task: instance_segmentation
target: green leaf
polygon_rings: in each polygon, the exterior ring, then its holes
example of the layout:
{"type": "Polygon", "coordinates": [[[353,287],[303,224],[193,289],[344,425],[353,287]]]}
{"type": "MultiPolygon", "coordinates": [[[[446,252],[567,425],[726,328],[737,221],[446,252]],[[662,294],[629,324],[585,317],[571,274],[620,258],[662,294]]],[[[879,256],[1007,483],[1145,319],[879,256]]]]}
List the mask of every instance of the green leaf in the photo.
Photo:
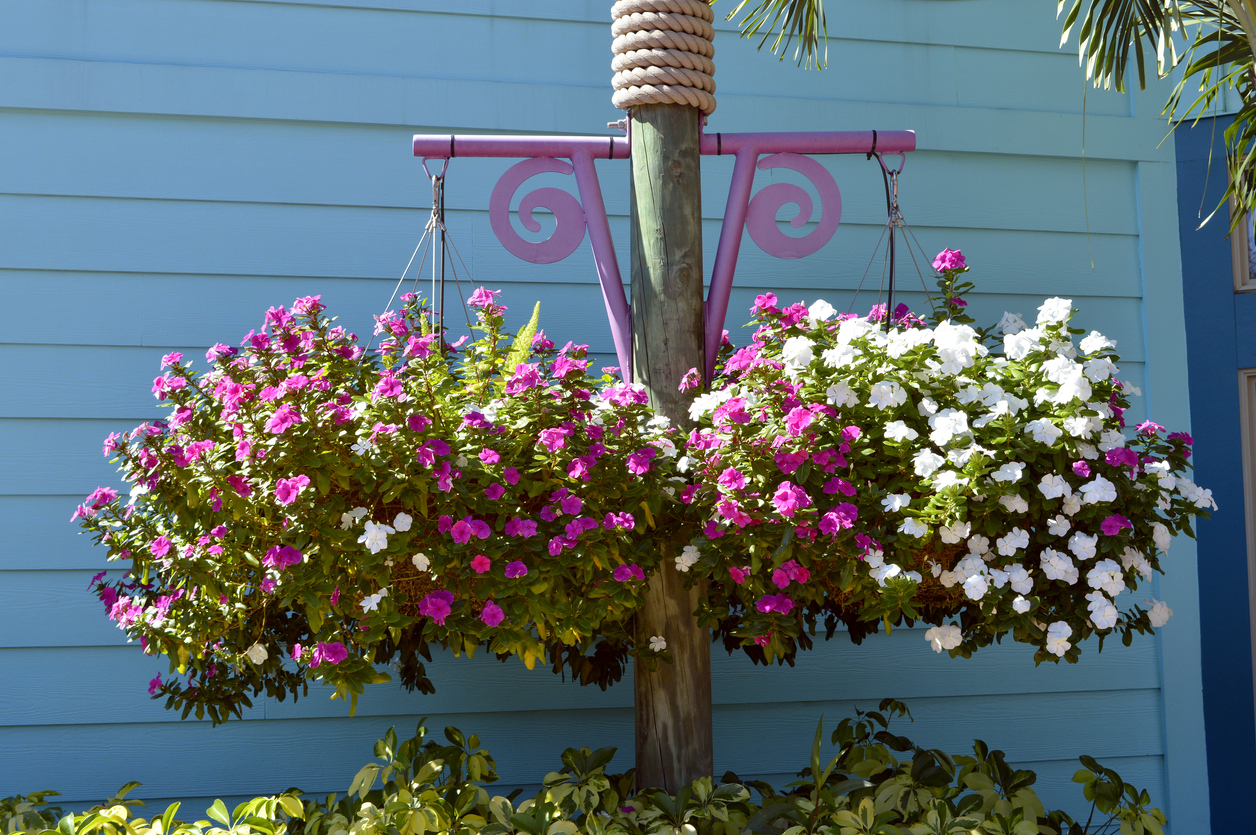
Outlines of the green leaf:
{"type": "Polygon", "coordinates": [[[206,814],[215,821],[229,827],[230,825],[230,820],[227,809],[224,803],[221,799],[216,799],[212,805],[206,810],[206,814]]]}

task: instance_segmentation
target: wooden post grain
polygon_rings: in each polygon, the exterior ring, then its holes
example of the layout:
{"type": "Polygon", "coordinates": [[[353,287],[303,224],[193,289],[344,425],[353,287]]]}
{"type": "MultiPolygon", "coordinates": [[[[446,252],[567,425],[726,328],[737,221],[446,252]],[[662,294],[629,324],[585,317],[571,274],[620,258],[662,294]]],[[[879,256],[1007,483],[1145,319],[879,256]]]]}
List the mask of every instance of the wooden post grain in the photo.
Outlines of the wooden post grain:
{"type": "MultiPolygon", "coordinates": [[[[635,107],[631,112],[632,203],[631,208],[631,297],[634,379],[647,387],[653,408],[682,429],[688,425],[689,396],[678,387],[689,368],[704,369],[704,320],[699,137],[699,111],[686,105],[658,104],[635,107]]],[[[653,636],[663,636],[673,663],[636,662],[634,671],[637,787],[659,787],[671,793],[713,772],[709,630],[699,628],[693,615],[699,590],[685,588],[673,558],[681,543],[665,549],[663,568],[652,578],[643,608],[636,618],[636,645],[644,650],[653,636]]]]}

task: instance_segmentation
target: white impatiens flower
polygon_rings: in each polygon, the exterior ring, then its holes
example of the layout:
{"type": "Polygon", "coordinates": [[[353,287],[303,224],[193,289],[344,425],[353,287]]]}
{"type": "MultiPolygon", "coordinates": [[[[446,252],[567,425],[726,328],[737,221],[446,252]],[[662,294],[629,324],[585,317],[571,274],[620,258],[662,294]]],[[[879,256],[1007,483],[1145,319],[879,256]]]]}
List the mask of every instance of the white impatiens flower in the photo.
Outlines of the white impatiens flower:
{"type": "Polygon", "coordinates": [[[870,574],[880,587],[884,587],[888,579],[898,576],[903,573],[900,566],[891,563],[878,566],[870,574]]]}
{"type": "Polygon", "coordinates": [[[1070,529],[1070,523],[1068,518],[1063,515],[1057,515],[1048,520],[1048,532],[1053,536],[1061,537],[1067,534],[1070,529]]]}
{"type": "Polygon", "coordinates": [[[656,635],[649,638],[649,649],[653,652],[661,652],[665,650],[667,646],[666,641],[663,636],[656,635]]]}
{"type": "Polygon", "coordinates": [[[1017,551],[1026,548],[1029,544],[1029,536],[1028,532],[1020,528],[1015,528],[1003,537],[997,538],[996,543],[997,549],[999,554],[1005,556],[1014,556],[1017,551]]]}
{"type": "Polygon", "coordinates": [[[380,603],[384,598],[388,596],[388,588],[382,588],[375,593],[364,598],[361,604],[362,610],[365,612],[377,611],[380,603]]]}
{"type": "MultiPolygon", "coordinates": [[[[697,396],[690,405],[689,412],[691,420],[696,421],[713,411],[733,396],[732,389],[727,388],[706,392],[697,396]]],[[[611,405],[607,400],[600,400],[598,405],[606,404],[607,408],[611,405]]]]}
{"type": "Polygon", "coordinates": [[[1067,321],[1072,311],[1071,305],[1072,299],[1056,298],[1046,299],[1038,309],[1036,324],[1040,326],[1054,323],[1067,321]]]}
{"type": "Polygon", "coordinates": [[[787,368],[796,370],[804,368],[810,364],[814,358],[814,342],[806,337],[802,336],[788,338],[783,344],[781,357],[787,368]]]}
{"type": "Polygon", "coordinates": [[[1037,328],[1020,331],[1014,334],[1005,334],[1003,341],[1005,357],[1009,360],[1016,361],[1024,359],[1030,353],[1041,349],[1040,341],[1042,334],[1037,328]]]}
{"type": "Polygon", "coordinates": [[[917,452],[913,457],[912,461],[915,474],[924,478],[932,476],[946,461],[944,457],[934,452],[930,449],[924,449],[917,452]]]}
{"type": "Polygon", "coordinates": [[[926,631],[925,638],[931,645],[935,652],[939,653],[956,648],[962,643],[962,632],[958,626],[951,624],[933,627],[926,631]]]}
{"type": "Polygon", "coordinates": [[[1116,448],[1123,448],[1126,444],[1126,439],[1123,433],[1117,429],[1101,431],[1100,440],[1098,447],[1099,451],[1106,452],[1111,449],[1116,448]]]}
{"type": "Polygon", "coordinates": [[[1018,563],[1008,566],[1006,570],[1008,581],[1013,591],[1015,591],[1020,594],[1029,594],[1033,588],[1034,582],[1028,570],[1018,563]]]}
{"type": "Polygon", "coordinates": [[[1059,580],[1074,586],[1079,580],[1079,572],[1070,558],[1067,554],[1048,548],[1043,551],[1040,557],[1040,567],[1048,580],[1059,580]]]}
{"type": "Polygon", "coordinates": [[[831,319],[837,312],[835,308],[829,303],[822,299],[817,299],[808,309],[808,317],[814,324],[831,319]]]}
{"type": "Polygon", "coordinates": [[[970,599],[976,601],[981,600],[989,589],[989,578],[984,574],[973,574],[963,581],[963,589],[966,596],[970,599]]]}
{"type": "Polygon", "coordinates": [[[871,569],[877,568],[884,564],[884,553],[880,550],[872,549],[865,556],[865,564],[871,569]]]}
{"type": "Polygon", "coordinates": [[[1025,464],[1017,462],[1010,462],[1002,465],[991,477],[995,482],[1006,482],[1010,483],[1018,481],[1021,477],[1025,464]]]}
{"type": "Polygon", "coordinates": [[[1063,421],[1063,428],[1070,436],[1080,438],[1085,438],[1089,437],[1098,430],[1101,425],[1099,418],[1090,416],[1082,416],[1078,415],[1067,418],[1063,421]]]}
{"type": "Polygon", "coordinates": [[[907,394],[904,388],[897,382],[883,380],[872,385],[868,404],[882,410],[899,407],[906,402],[907,394]]]}
{"type": "Polygon", "coordinates": [[[403,512],[397,515],[393,523],[393,527],[399,532],[405,532],[409,530],[412,524],[413,520],[412,516],[403,512]]]}
{"type": "Polygon", "coordinates": [[[1118,371],[1118,368],[1110,359],[1106,358],[1095,358],[1087,361],[1084,366],[1084,372],[1086,377],[1094,382],[1098,382],[1106,379],[1114,374],[1118,371]]]}
{"type": "Polygon", "coordinates": [[[1097,475],[1092,481],[1083,485],[1080,489],[1082,504],[1094,504],[1113,501],[1118,497],[1114,484],[1102,476],[1097,475]]]}
{"type": "Polygon", "coordinates": [[[1093,589],[1100,589],[1110,596],[1114,597],[1124,591],[1126,587],[1121,566],[1112,559],[1102,559],[1087,574],[1087,583],[1093,589]]]}
{"type": "Polygon", "coordinates": [[[1058,657],[1062,657],[1072,647],[1067,639],[1072,635],[1072,628],[1064,621],[1056,621],[1049,625],[1045,649],[1058,657]]]}
{"type": "Polygon", "coordinates": [[[895,420],[885,425],[885,437],[889,440],[899,442],[906,440],[914,440],[919,437],[919,433],[909,427],[901,420],[895,420]]]}
{"type": "Polygon", "coordinates": [[[1089,535],[1082,532],[1078,531],[1068,540],[1068,549],[1080,560],[1088,560],[1095,556],[1098,539],[1098,535],[1089,535]]]}
{"type": "Polygon", "coordinates": [[[266,661],[269,656],[268,652],[264,646],[260,643],[255,643],[244,652],[245,657],[255,665],[260,665],[266,661]]]}
{"type": "Polygon", "coordinates": [[[1031,607],[1031,603],[1022,595],[1018,595],[1013,601],[1012,606],[1014,611],[1020,614],[1027,613],[1031,607]]]}
{"type": "Polygon", "coordinates": [[[430,567],[430,560],[424,553],[417,553],[410,558],[415,567],[420,571],[428,571],[430,567]]]}
{"type": "Polygon", "coordinates": [[[1091,621],[1098,630],[1109,629],[1115,626],[1120,614],[1113,603],[1100,590],[1086,594],[1091,621]]]}
{"type": "Polygon", "coordinates": [[[687,573],[692,566],[700,559],[700,551],[696,546],[690,545],[686,545],[680,555],[675,558],[675,565],[677,570],[683,573],[687,573]]]}
{"type": "Polygon", "coordinates": [[[973,535],[968,541],[969,553],[977,555],[983,555],[989,552],[989,541],[987,537],[980,535],[973,535]]]}
{"type": "Polygon", "coordinates": [[[1098,450],[1092,445],[1084,443],[1077,443],[1077,450],[1085,460],[1094,460],[1098,458],[1098,450]]]}
{"type": "Polygon", "coordinates": [[[910,505],[911,499],[910,494],[903,493],[901,494],[890,494],[881,500],[882,507],[888,512],[896,512],[910,505]]]}
{"type": "Polygon", "coordinates": [[[848,384],[844,381],[840,381],[829,386],[826,390],[826,399],[828,403],[839,408],[858,405],[858,398],[848,384]]]}
{"type": "Polygon", "coordinates": [[[1016,314],[1005,311],[999,321],[997,326],[1003,333],[1011,335],[1016,334],[1026,329],[1027,326],[1020,314],[1016,314]]]}
{"type": "Polygon", "coordinates": [[[930,440],[938,446],[944,446],[956,438],[961,438],[969,435],[968,416],[965,412],[954,409],[943,409],[928,419],[929,424],[932,429],[930,440]]]}
{"type": "Polygon", "coordinates": [[[1092,330],[1089,335],[1085,337],[1080,341],[1079,346],[1082,351],[1087,354],[1093,354],[1101,350],[1109,348],[1115,348],[1116,342],[1108,339],[1098,332],[1092,330]]]}
{"type": "Polygon", "coordinates": [[[1059,475],[1052,474],[1043,476],[1038,487],[1039,490],[1045,498],[1050,499],[1059,498],[1072,492],[1071,487],[1065,479],[1059,475]]]}
{"type": "Polygon", "coordinates": [[[928,532],[928,526],[912,516],[900,524],[898,531],[907,535],[918,538],[923,538],[928,532]]]}
{"type": "Polygon", "coordinates": [[[1018,494],[1000,496],[998,502],[1011,512],[1019,514],[1028,512],[1028,504],[1027,500],[1018,494]]]}
{"type": "Polygon", "coordinates": [[[1124,550],[1120,560],[1124,569],[1133,569],[1137,571],[1144,580],[1152,580],[1152,566],[1142,553],[1131,547],[1127,546],[1124,550]]]}
{"type": "Polygon", "coordinates": [[[1081,500],[1076,494],[1069,494],[1064,497],[1062,507],[1063,512],[1068,516],[1072,516],[1078,513],[1081,508],[1081,500]]]}
{"type": "Polygon", "coordinates": [[[863,352],[859,349],[849,344],[842,344],[823,351],[821,355],[824,364],[830,368],[839,369],[849,365],[863,352]]]}
{"type": "Polygon", "coordinates": [[[986,354],[986,349],[977,340],[975,331],[967,325],[955,325],[948,321],[940,322],[934,332],[934,342],[938,350],[938,358],[941,364],[937,369],[939,373],[947,375],[957,375],[974,365],[974,356],[986,354]]]}
{"type": "Polygon", "coordinates": [[[968,479],[961,477],[956,471],[947,470],[939,473],[933,478],[933,484],[936,490],[944,490],[968,483],[968,479]]]}
{"type": "Polygon", "coordinates": [[[394,528],[385,524],[378,524],[368,520],[365,524],[365,533],[356,540],[364,545],[373,555],[387,548],[387,536],[396,532],[394,528]]]}
{"type": "Polygon", "coordinates": [[[1173,613],[1171,609],[1162,601],[1151,600],[1152,607],[1148,612],[1148,617],[1150,622],[1153,627],[1158,628],[1164,626],[1173,613]]]}
{"type": "Polygon", "coordinates": [[[1152,527],[1152,534],[1154,543],[1159,550],[1167,553],[1172,542],[1172,537],[1168,528],[1160,522],[1155,522],[1152,527]]]}
{"type": "Polygon", "coordinates": [[[367,514],[368,510],[364,507],[356,507],[351,510],[341,514],[341,528],[346,530],[352,527],[367,514]]]}
{"type": "Polygon", "coordinates": [[[1050,420],[1044,418],[1032,421],[1026,425],[1025,433],[1031,435],[1035,441],[1041,442],[1048,446],[1052,446],[1064,432],[1050,420]]]}
{"type": "Polygon", "coordinates": [[[970,532],[970,523],[966,521],[957,521],[948,525],[942,526],[939,530],[939,535],[943,543],[950,544],[956,544],[967,538],[970,532]]]}

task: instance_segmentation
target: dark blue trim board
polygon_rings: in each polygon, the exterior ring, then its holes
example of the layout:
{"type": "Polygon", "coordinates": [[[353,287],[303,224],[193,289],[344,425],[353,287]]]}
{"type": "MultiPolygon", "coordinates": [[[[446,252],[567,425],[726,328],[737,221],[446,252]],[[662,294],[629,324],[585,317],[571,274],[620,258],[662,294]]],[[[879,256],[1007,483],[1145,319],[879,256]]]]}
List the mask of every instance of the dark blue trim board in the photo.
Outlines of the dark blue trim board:
{"type": "Polygon", "coordinates": [[[1241,445],[1239,369],[1256,367],[1256,293],[1234,293],[1230,243],[1226,236],[1228,218],[1223,212],[1199,230],[1201,200],[1205,217],[1217,204],[1227,185],[1221,136],[1231,119],[1203,120],[1192,130],[1184,126],[1175,133],[1184,306],[1187,334],[1191,424],[1195,441],[1195,481],[1212,489],[1220,509],[1198,525],[1202,677],[1212,826],[1213,833],[1251,833],[1256,831],[1252,795],[1256,780],[1256,722],[1253,709],[1253,679],[1241,445]]]}

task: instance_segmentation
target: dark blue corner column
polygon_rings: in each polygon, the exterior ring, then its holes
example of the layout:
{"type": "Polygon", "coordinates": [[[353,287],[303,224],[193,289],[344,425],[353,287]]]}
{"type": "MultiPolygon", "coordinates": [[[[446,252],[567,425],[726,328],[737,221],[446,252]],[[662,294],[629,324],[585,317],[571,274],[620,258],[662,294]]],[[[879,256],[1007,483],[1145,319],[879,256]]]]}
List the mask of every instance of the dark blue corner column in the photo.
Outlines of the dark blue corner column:
{"type": "MultiPolygon", "coordinates": [[[[1221,137],[1231,119],[1202,120],[1194,129],[1183,126],[1176,131],[1178,202],[1188,354],[1192,432],[1195,439],[1195,481],[1213,490],[1220,509],[1197,525],[1198,539],[1204,709],[1213,834],[1256,832],[1256,722],[1253,710],[1253,680],[1243,482],[1238,369],[1256,367],[1256,293],[1234,294],[1227,212],[1223,209],[1200,230],[1201,211],[1205,218],[1217,204],[1228,185],[1221,137]]],[[[1174,832],[1190,832],[1190,826],[1178,824],[1174,832]]]]}

